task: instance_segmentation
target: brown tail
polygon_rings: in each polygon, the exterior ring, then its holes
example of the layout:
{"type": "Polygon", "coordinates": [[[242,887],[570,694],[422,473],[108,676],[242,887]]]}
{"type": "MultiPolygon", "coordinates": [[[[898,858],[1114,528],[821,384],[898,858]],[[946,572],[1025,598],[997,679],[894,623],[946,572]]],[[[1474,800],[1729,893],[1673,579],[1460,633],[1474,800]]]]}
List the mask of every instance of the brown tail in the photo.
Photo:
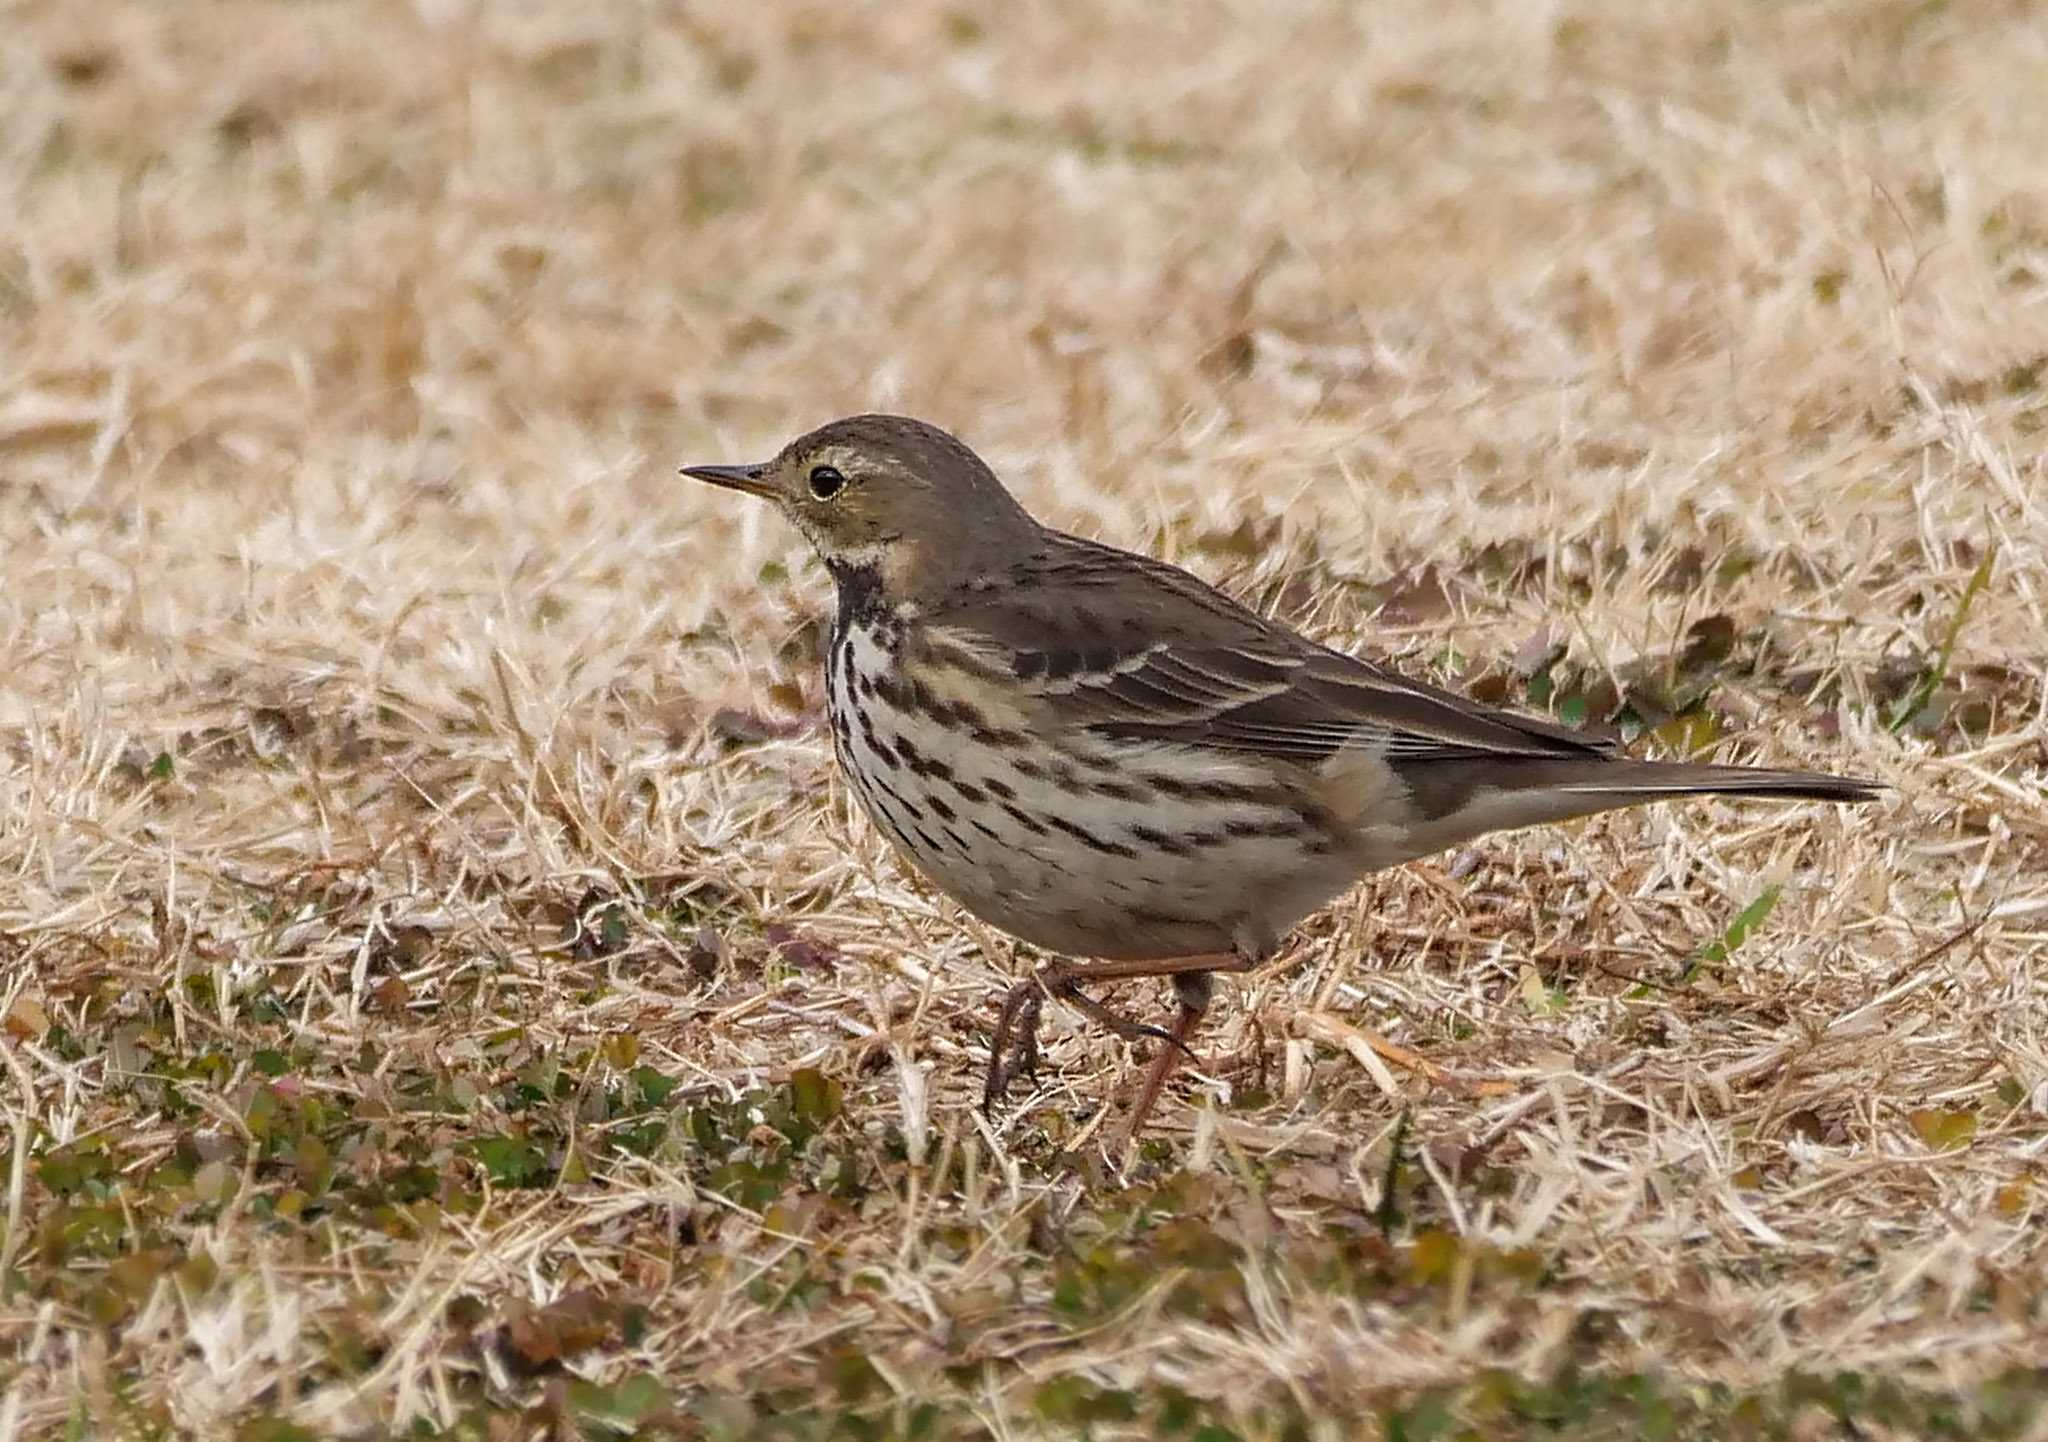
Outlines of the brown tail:
{"type": "Polygon", "coordinates": [[[1566,794],[1614,797],[1613,805],[1627,805],[1633,800],[1700,794],[1716,794],[1767,799],[1798,799],[1853,803],[1873,801],[1887,788],[1880,782],[1818,773],[1703,764],[1624,760],[1595,764],[1572,761],[1526,763],[1517,779],[1522,784],[1566,794]],[[1543,770],[1556,768],[1555,779],[1544,779],[1543,770]]]}
{"type": "Polygon", "coordinates": [[[1855,803],[1873,800],[1885,789],[1880,783],[1817,773],[1590,756],[1554,757],[1500,757],[1462,763],[1446,774],[1446,762],[1414,763],[1396,767],[1418,815],[1401,839],[1399,857],[1419,857],[1487,832],[1561,821],[1692,794],[1855,803]]]}

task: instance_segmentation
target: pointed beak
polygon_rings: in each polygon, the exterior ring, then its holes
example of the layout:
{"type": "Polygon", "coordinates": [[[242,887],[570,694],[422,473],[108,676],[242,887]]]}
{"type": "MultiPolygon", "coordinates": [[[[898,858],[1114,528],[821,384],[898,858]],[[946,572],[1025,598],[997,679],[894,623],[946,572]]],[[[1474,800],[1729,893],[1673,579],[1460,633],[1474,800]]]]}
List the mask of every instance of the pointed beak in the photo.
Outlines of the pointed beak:
{"type": "Polygon", "coordinates": [[[771,497],[771,492],[764,478],[768,468],[765,463],[758,465],[702,465],[681,467],[680,474],[722,487],[761,497],[771,497]]]}

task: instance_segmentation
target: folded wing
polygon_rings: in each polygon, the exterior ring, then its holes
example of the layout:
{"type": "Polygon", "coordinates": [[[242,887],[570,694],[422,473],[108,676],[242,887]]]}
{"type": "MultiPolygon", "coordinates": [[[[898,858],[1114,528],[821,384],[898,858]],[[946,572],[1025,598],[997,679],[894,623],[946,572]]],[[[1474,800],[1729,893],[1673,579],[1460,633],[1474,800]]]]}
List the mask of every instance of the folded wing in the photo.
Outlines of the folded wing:
{"type": "Polygon", "coordinates": [[[1227,751],[1249,752],[1315,767],[1346,746],[1370,749],[1394,762],[1475,757],[1602,758],[1615,753],[1611,744],[1540,720],[1492,708],[1315,644],[1259,617],[1191,576],[1150,559],[1056,535],[1046,551],[1018,563],[1036,571],[1029,586],[1007,585],[933,618],[1040,695],[1063,722],[1107,736],[1152,739],[1227,751]],[[1059,597],[1060,609],[1019,602],[1023,596],[1059,597]]]}

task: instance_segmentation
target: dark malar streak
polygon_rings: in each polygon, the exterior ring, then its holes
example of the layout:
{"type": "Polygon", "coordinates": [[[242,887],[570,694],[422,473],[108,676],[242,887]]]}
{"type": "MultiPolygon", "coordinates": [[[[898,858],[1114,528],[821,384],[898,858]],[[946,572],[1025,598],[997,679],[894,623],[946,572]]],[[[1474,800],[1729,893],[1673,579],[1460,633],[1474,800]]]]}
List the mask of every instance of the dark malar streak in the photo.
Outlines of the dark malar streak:
{"type": "Polygon", "coordinates": [[[855,565],[828,559],[826,565],[836,584],[838,605],[834,629],[842,635],[852,623],[879,619],[885,611],[882,581],[879,568],[872,563],[855,565]]]}

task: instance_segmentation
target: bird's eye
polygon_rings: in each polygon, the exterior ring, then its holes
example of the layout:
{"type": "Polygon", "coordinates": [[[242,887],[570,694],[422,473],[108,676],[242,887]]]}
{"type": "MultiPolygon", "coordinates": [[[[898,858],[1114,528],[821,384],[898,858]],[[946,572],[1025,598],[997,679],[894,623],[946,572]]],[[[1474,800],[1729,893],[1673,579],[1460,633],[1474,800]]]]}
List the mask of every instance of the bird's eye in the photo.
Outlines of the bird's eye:
{"type": "Polygon", "coordinates": [[[808,472],[808,486],[813,497],[820,500],[830,499],[845,486],[845,478],[837,468],[827,465],[818,465],[808,472]]]}

